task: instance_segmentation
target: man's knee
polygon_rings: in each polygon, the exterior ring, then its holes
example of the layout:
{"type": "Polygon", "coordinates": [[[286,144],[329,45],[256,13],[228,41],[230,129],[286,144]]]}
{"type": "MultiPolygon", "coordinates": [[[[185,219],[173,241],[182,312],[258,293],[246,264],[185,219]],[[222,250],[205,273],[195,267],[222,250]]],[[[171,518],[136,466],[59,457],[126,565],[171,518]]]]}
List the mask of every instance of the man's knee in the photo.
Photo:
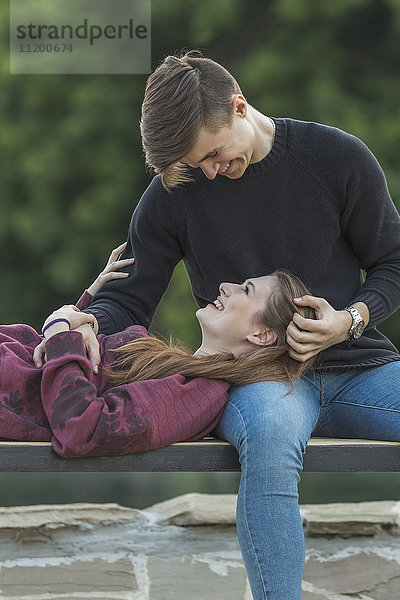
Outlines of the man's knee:
{"type": "Polygon", "coordinates": [[[311,426],[319,414],[314,410],[310,411],[310,407],[316,409],[306,398],[307,392],[302,384],[295,387],[292,391],[289,385],[278,382],[264,382],[233,388],[230,393],[228,402],[218,428],[218,433],[237,447],[250,440],[253,446],[281,448],[307,438],[311,435],[311,426]]]}

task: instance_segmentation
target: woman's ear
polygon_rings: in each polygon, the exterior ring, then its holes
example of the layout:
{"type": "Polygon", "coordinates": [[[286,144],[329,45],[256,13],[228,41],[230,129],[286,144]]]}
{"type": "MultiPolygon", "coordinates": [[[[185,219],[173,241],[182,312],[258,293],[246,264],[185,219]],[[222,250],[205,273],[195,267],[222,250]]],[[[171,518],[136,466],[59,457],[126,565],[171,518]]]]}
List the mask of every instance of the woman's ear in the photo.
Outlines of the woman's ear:
{"type": "Polygon", "coordinates": [[[255,331],[251,334],[247,334],[246,338],[249,342],[259,346],[270,346],[275,343],[277,339],[277,335],[275,331],[269,328],[266,328],[260,331],[255,331]]]}

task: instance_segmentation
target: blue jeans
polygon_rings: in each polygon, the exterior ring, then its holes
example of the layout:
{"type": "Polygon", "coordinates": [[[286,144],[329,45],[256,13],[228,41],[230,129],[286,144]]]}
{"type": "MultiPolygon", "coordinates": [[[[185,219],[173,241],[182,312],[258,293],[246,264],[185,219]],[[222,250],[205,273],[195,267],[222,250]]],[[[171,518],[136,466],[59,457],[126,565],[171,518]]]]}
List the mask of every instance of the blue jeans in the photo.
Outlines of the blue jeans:
{"type": "Polygon", "coordinates": [[[291,394],[289,385],[277,382],[265,382],[232,388],[224,413],[212,435],[229,441],[238,451],[242,471],[237,504],[237,532],[243,558],[254,600],[300,600],[305,554],[305,544],[298,502],[298,485],[303,465],[303,457],[310,435],[326,437],[359,438],[400,441],[400,361],[372,368],[355,368],[347,371],[318,373],[312,371],[297,382],[291,394]]]}

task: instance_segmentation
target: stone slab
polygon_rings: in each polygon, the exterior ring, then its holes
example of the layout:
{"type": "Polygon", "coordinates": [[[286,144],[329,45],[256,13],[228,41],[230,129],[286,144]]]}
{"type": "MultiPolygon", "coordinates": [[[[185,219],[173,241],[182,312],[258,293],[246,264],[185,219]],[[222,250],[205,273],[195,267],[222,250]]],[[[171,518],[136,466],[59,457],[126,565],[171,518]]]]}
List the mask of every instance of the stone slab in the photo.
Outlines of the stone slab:
{"type": "MultiPolygon", "coordinates": [[[[306,536],[339,535],[343,537],[379,535],[383,533],[400,533],[400,501],[378,501],[376,502],[338,503],[301,505],[300,510],[306,536]]],[[[235,515],[237,498],[236,494],[208,494],[190,493],[151,506],[145,511],[153,514],[155,522],[181,526],[210,525],[235,525],[236,521],[235,515]]]]}
{"type": "Polygon", "coordinates": [[[400,530],[400,501],[377,501],[373,502],[345,503],[312,504],[299,506],[306,536],[333,535],[345,537],[360,536],[372,536],[387,533],[397,534],[400,530]]]}
{"type": "Polygon", "coordinates": [[[235,525],[236,521],[236,507],[237,495],[233,494],[212,494],[190,493],[159,503],[155,504],[146,509],[146,512],[150,512],[154,514],[155,520],[160,523],[166,523],[181,526],[210,525],[235,525]]]}
{"type": "Polygon", "coordinates": [[[214,556],[200,558],[195,556],[183,556],[180,560],[176,560],[172,563],[167,558],[151,557],[148,562],[148,571],[150,582],[150,600],[174,600],[178,598],[194,600],[232,600],[236,598],[244,599],[246,591],[246,574],[241,560],[214,556]]]}
{"type": "Polygon", "coordinates": [[[316,592],[302,591],[301,600],[329,600],[326,595],[322,595],[318,592],[316,592]]]}
{"type": "MultiPolygon", "coordinates": [[[[127,559],[120,559],[113,562],[97,559],[90,561],[84,561],[63,559],[56,564],[44,563],[40,566],[2,566],[0,578],[0,592],[2,600],[16,598],[29,600],[35,595],[40,596],[45,592],[49,598],[60,596],[67,599],[69,593],[72,597],[76,594],[82,595],[96,592],[102,594],[123,594],[136,592],[138,588],[132,563],[127,559]]],[[[94,597],[99,598],[98,594],[94,597]]]]}
{"type": "Polygon", "coordinates": [[[6,529],[20,529],[44,527],[50,528],[65,527],[79,523],[94,524],[108,522],[126,521],[139,516],[141,511],[121,506],[115,503],[96,504],[92,503],[73,503],[75,504],[53,505],[42,505],[7,507],[0,507],[0,531],[6,529]]]}
{"type": "Polygon", "coordinates": [[[364,552],[360,550],[357,554],[340,559],[340,553],[335,561],[335,554],[324,560],[310,559],[306,562],[303,575],[304,581],[311,581],[318,588],[324,588],[332,592],[340,594],[364,594],[369,595],[375,600],[375,592],[390,582],[397,581],[397,600],[400,598],[400,566],[399,562],[364,552]]]}
{"type": "MultiPolygon", "coordinates": [[[[133,519],[143,520],[150,517],[153,522],[181,526],[210,525],[235,525],[236,520],[235,515],[237,498],[236,494],[207,494],[191,493],[152,505],[144,511],[124,507],[114,503],[102,504],[79,503],[60,505],[42,505],[0,508],[0,530],[37,528],[44,527],[48,529],[72,526],[82,523],[91,524],[125,521],[133,519]]],[[[372,536],[387,533],[400,534],[400,502],[396,501],[340,503],[301,505],[300,510],[306,536],[320,536],[333,535],[347,537],[359,535],[372,536]]]]}

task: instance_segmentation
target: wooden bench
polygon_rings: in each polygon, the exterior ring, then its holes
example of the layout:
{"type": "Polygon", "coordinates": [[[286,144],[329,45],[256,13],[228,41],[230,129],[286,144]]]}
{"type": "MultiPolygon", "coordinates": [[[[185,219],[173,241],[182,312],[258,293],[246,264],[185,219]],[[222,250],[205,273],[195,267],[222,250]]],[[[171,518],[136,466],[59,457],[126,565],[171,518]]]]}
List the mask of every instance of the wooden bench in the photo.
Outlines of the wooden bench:
{"type": "MultiPolygon", "coordinates": [[[[80,458],[65,459],[60,457],[53,451],[50,442],[24,442],[0,441],[0,472],[11,472],[15,471],[28,472],[39,471],[62,472],[105,472],[109,471],[124,472],[173,472],[221,471],[225,472],[240,471],[240,466],[236,449],[227,442],[210,437],[197,442],[180,442],[161,449],[145,453],[117,456],[80,458]]],[[[312,437],[308,443],[304,459],[304,471],[334,472],[345,471],[394,472],[400,471],[400,443],[359,439],[345,439],[312,437]]]]}

